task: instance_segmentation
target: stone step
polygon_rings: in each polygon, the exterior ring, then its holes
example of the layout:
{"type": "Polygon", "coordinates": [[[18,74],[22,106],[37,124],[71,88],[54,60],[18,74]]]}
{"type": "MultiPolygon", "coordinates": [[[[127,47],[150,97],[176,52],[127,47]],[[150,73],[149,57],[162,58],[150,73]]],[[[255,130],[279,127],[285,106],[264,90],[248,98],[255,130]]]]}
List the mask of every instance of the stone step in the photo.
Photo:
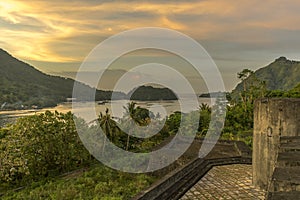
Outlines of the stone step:
{"type": "Polygon", "coordinates": [[[295,142],[299,142],[300,144],[300,136],[284,136],[280,137],[280,143],[286,143],[295,142]]]}
{"type": "Polygon", "coordinates": [[[300,149],[300,143],[296,142],[288,142],[290,143],[286,143],[280,144],[280,148],[279,152],[284,152],[295,151],[293,152],[298,151],[299,153],[300,149]]]}
{"type": "Polygon", "coordinates": [[[300,168],[282,168],[276,167],[273,174],[273,190],[271,191],[300,191],[300,168]]]}
{"type": "Polygon", "coordinates": [[[277,167],[281,168],[288,167],[299,167],[300,169],[300,151],[290,151],[286,152],[280,152],[278,155],[277,163],[277,167]]]}
{"type": "Polygon", "coordinates": [[[289,192],[275,192],[269,193],[268,198],[268,200],[296,200],[300,199],[300,192],[298,191],[291,191],[289,192]]]}

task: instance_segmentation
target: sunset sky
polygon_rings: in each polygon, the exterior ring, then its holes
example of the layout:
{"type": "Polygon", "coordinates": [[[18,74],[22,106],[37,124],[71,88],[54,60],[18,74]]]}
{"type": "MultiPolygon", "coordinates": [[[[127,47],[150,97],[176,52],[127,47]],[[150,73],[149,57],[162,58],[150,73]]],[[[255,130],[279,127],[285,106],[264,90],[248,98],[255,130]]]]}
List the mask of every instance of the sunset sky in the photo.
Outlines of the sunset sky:
{"type": "MultiPolygon", "coordinates": [[[[0,0],[0,47],[20,59],[33,65],[43,72],[68,76],[73,76],[87,54],[100,42],[116,33],[135,28],[146,27],[162,27],[177,30],[193,38],[201,44],[213,58],[222,73],[227,91],[233,89],[237,82],[236,73],[245,68],[256,69],[266,65],[280,56],[285,56],[290,59],[300,60],[300,0],[267,0],[263,1],[255,0],[211,0],[171,1],[156,0],[152,1],[134,0],[124,1],[68,0],[42,0],[24,1],[0,0]]],[[[127,63],[125,58],[123,65],[127,63]]]]}

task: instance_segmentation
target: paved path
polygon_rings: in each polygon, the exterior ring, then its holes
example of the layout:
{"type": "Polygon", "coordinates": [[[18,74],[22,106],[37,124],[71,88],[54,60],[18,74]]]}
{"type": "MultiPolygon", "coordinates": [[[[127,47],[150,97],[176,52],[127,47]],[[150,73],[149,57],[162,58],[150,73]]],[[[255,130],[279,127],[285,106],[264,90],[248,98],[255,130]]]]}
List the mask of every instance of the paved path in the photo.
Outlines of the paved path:
{"type": "Polygon", "coordinates": [[[189,200],[187,199],[195,200],[199,199],[200,200],[219,200],[223,199],[250,200],[261,200],[265,199],[265,192],[255,188],[252,184],[252,166],[250,165],[234,164],[236,165],[230,165],[213,167],[207,174],[186,193],[180,200],[189,200]]]}

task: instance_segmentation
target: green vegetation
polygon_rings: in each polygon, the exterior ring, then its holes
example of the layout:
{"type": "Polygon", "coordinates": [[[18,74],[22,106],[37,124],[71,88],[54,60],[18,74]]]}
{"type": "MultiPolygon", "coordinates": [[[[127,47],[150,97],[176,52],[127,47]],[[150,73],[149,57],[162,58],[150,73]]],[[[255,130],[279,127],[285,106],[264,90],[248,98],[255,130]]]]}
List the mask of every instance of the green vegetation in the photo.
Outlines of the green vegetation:
{"type": "MultiPolygon", "coordinates": [[[[97,162],[89,153],[82,144],[76,131],[74,119],[78,121],[84,127],[91,131],[99,127],[95,125],[88,126],[83,120],[74,117],[70,112],[65,114],[47,111],[41,114],[20,118],[14,124],[10,124],[5,127],[0,128],[0,157],[2,158],[0,164],[0,193],[4,199],[17,199],[42,197],[52,199],[62,198],[65,199],[75,199],[95,197],[102,199],[127,199],[135,195],[142,189],[148,186],[159,177],[151,175],[134,175],[113,170],[101,165],[93,166],[97,162]],[[85,169],[86,173],[81,173],[77,176],[70,178],[61,177],[62,174],[78,169],[85,169]],[[14,191],[18,188],[22,188],[20,191],[14,191]]],[[[107,136],[109,140],[125,150],[136,152],[146,152],[150,151],[162,142],[168,137],[178,131],[181,115],[181,113],[175,113],[166,119],[166,126],[163,120],[158,119],[148,110],[138,106],[132,101],[125,107],[125,117],[118,122],[111,116],[108,109],[104,113],[100,113],[98,119],[99,125],[107,136]],[[132,123],[135,123],[140,126],[146,126],[151,122],[155,124],[152,128],[163,127],[155,136],[144,139],[134,137],[127,134],[119,128],[120,124],[124,128],[132,123]],[[131,116],[133,121],[129,123],[131,116]]],[[[157,131],[150,128],[149,132],[157,131]]],[[[100,148],[105,148],[105,142],[100,148]]],[[[76,171],[70,174],[77,174],[76,171]]]]}
{"type": "MultiPolygon", "coordinates": [[[[2,199],[37,199],[41,198],[54,199],[91,199],[95,198],[104,199],[128,199],[139,192],[142,189],[150,185],[156,178],[149,175],[137,175],[125,173],[110,169],[100,164],[95,165],[96,161],[89,153],[82,144],[76,131],[73,116],[70,112],[66,114],[46,111],[45,113],[26,117],[18,119],[16,123],[12,124],[0,129],[0,155],[1,159],[0,166],[0,194],[2,199]],[[77,169],[84,169],[85,173],[75,171],[65,176],[57,176],[77,169]],[[21,187],[23,189],[17,192],[16,189],[21,187]]],[[[105,114],[100,114],[98,119],[100,126],[104,131],[110,140],[119,144],[122,148],[126,149],[126,143],[121,143],[126,140],[126,134],[121,132],[107,110],[105,114]]],[[[83,126],[88,127],[82,119],[75,118],[83,126]]],[[[154,144],[145,144],[138,147],[148,148],[154,144]]],[[[132,140],[132,143],[141,143],[141,141],[132,140]]],[[[91,126],[92,130],[96,126],[91,126]]],[[[140,108],[137,110],[144,110],[140,108]]]]}
{"type": "Polygon", "coordinates": [[[156,180],[154,177],[148,175],[123,173],[106,167],[99,164],[98,165],[83,169],[84,170],[78,170],[63,176],[52,178],[45,178],[45,179],[31,184],[27,187],[17,192],[12,190],[7,192],[1,199],[48,199],[71,199],[69,200],[78,199],[129,199],[134,195],[151,184],[156,180]]]}
{"type": "Polygon", "coordinates": [[[131,102],[127,104],[127,107],[124,107],[125,111],[125,113],[124,117],[121,122],[121,123],[125,125],[126,123],[126,126],[122,126],[126,128],[125,129],[129,134],[127,134],[126,146],[126,150],[128,150],[130,146],[130,133],[131,131],[135,131],[133,129],[133,125],[146,126],[148,123],[149,125],[151,114],[153,118],[153,113],[152,113],[148,110],[144,108],[139,107],[136,107],[136,103],[135,102],[131,102]]]}
{"type": "Polygon", "coordinates": [[[1,129],[0,154],[1,159],[0,172],[0,181],[16,185],[36,180],[41,177],[45,177],[53,175],[57,175],[86,165],[91,161],[90,155],[81,143],[76,131],[76,128],[73,120],[73,116],[70,112],[66,114],[56,112],[54,113],[47,111],[39,115],[35,115],[18,119],[16,123],[1,129]]]}
{"type": "MultiPolygon", "coordinates": [[[[47,75],[39,71],[33,67],[13,57],[1,49],[0,50],[0,108],[8,110],[11,109],[24,109],[34,107],[49,107],[56,106],[58,103],[65,102],[67,98],[71,98],[73,90],[74,80],[60,77],[47,75]]],[[[88,94],[95,89],[83,84],[78,83],[84,93],[80,94],[77,100],[92,100],[88,94]]],[[[96,90],[96,101],[112,99],[111,98],[112,91],[106,91],[96,90]]],[[[124,98],[126,94],[120,93],[116,93],[120,98],[124,98]]]]}
{"type": "MultiPolygon", "coordinates": [[[[135,102],[131,102],[124,107],[125,111],[123,119],[116,120],[110,113],[108,109],[104,113],[100,113],[96,120],[100,126],[88,124],[81,119],[74,117],[72,113],[47,112],[18,119],[15,124],[10,124],[0,129],[0,195],[4,199],[128,199],[136,194],[159,178],[149,174],[143,174],[137,175],[125,173],[110,169],[98,163],[84,147],[76,131],[74,119],[87,130],[86,134],[92,133],[97,129],[101,128],[109,140],[122,149],[134,152],[148,152],[156,148],[169,137],[180,131],[187,135],[191,132],[189,125],[187,129],[181,130],[183,124],[198,125],[197,137],[201,138],[211,133],[209,127],[214,131],[223,126],[217,119],[225,113],[222,109],[212,113],[214,109],[205,104],[201,104],[198,111],[187,113],[175,112],[162,120],[159,116],[155,116],[147,109],[137,106],[135,102]],[[145,139],[132,136],[126,133],[136,131],[133,125],[149,127],[144,135],[155,131],[156,135],[145,139]],[[200,120],[195,123],[194,118],[196,112],[200,112],[200,120]],[[211,122],[211,115],[218,117],[215,122],[211,122]],[[158,127],[163,127],[159,130],[153,130],[158,127]],[[150,122],[155,126],[148,126],[150,122]]],[[[244,140],[250,147],[252,144],[253,116],[253,104],[256,99],[262,97],[300,97],[300,80],[293,89],[285,90],[268,90],[268,85],[266,81],[257,77],[255,72],[246,69],[237,74],[241,81],[239,90],[234,90],[230,97],[227,93],[228,102],[225,123],[221,135],[221,139],[236,140],[244,140]]],[[[135,98],[151,95],[155,92],[160,91],[168,95],[162,98],[169,98],[172,91],[163,88],[159,89],[146,86],[142,86],[133,93],[135,98]]],[[[281,57],[276,63],[290,63],[281,57]]],[[[106,146],[106,139],[99,147],[104,150],[106,146]]],[[[41,73],[27,66],[26,70],[32,69],[31,73],[41,73]]],[[[11,76],[5,75],[0,81],[4,81],[11,76]]],[[[217,100],[217,106],[225,101],[217,100]]],[[[158,97],[154,95],[151,100],[157,100],[158,97]]],[[[26,86],[21,89],[29,90],[26,86]]],[[[16,66],[8,64],[3,66],[16,66]]],[[[11,62],[15,62],[13,57],[11,62]]],[[[37,87],[35,91],[40,91],[37,87]]],[[[2,94],[5,89],[1,89],[2,94]]]]}
{"type": "Polygon", "coordinates": [[[198,129],[200,137],[201,136],[205,136],[209,128],[210,121],[211,117],[211,108],[206,104],[204,104],[202,103],[199,108],[200,116],[199,125],[198,129]]]}
{"type": "MultiPolygon", "coordinates": [[[[243,140],[250,146],[252,146],[253,119],[254,102],[257,98],[268,97],[285,97],[300,98],[300,86],[299,81],[297,86],[292,89],[287,91],[275,90],[268,90],[267,87],[266,81],[261,79],[257,78],[256,73],[248,69],[245,69],[239,73],[238,72],[238,77],[241,81],[240,85],[242,85],[242,90],[234,90],[231,95],[232,95],[230,102],[229,100],[230,105],[227,108],[226,119],[225,124],[222,135],[222,139],[243,140]]],[[[291,63],[290,62],[282,58],[275,61],[287,63],[285,62],[291,63]]],[[[292,63],[295,64],[294,61],[292,63]]]]}
{"type": "Polygon", "coordinates": [[[242,140],[251,147],[252,145],[253,120],[253,115],[254,103],[255,99],[260,98],[265,96],[267,92],[266,87],[265,81],[262,81],[256,77],[256,74],[252,71],[248,69],[245,69],[237,74],[238,77],[241,81],[240,85],[242,85],[242,90],[235,90],[232,92],[229,104],[227,107],[226,118],[224,127],[222,133],[222,138],[229,140],[242,140]]]}
{"type": "Polygon", "coordinates": [[[266,95],[266,97],[279,97],[296,98],[300,98],[300,85],[299,83],[296,87],[288,91],[277,90],[269,91],[268,92],[266,95]]]}
{"type": "Polygon", "coordinates": [[[267,66],[259,69],[246,78],[241,81],[236,87],[233,91],[232,94],[233,94],[235,98],[241,90],[242,91],[244,86],[244,82],[246,82],[254,76],[258,79],[265,82],[266,89],[271,91],[275,90],[279,90],[286,91],[293,89],[300,81],[300,62],[296,61],[292,61],[287,59],[284,57],[280,57],[273,62],[267,66]]]}
{"type": "MultiPolygon", "coordinates": [[[[55,199],[59,198],[66,199],[98,198],[103,199],[127,199],[133,196],[159,178],[149,174],[135,175],[116,171],[99,164],[95,160],[84,148],[76,132],[73,115],[69,113],[48,112],[18,119],[16,123],[0,128],[0,155],[2,159],[0,165],[0,193],[3,199],[20,199],[29,198],[33,199],[40,198],[55,199]],[[61,174],[72,171],[66,175],[61,174]],[[16,191],[19,187],[23,188],[16,191]]],[[[192,123],[194,112],[188,114],[179,112],[173,113],[164,120],[156,118],[149,110],[142,108],[132,102],[125,106],[125,117],[116,121],[107,109],[105,113],[100,113],[97,121],[109,140],[125,150],[136,152],[148,152],[156,148],[169,137],[177,133],[182,123],[192,123]],[[129,128],[131,123],[141,126],[147,126],[150,122],[155,124],[159,127],[163,127],[156,135],[145,139],[130,136],[123,131],[136,131],[129,128]]],[[[245,141],[250,147],[252,143],[253,117],[253,103],[255,99],[271,94],[265,88],[264,82],[257,79],[251,71],[245,70],[238,75],[242,79],[247,79],[244,89],[236,99],[232,99],[227,107],[225,125],[221,135],[221,139],[245,141]],[[248,76],[253,76],[250,80],[248,76]]],[[[219,116],[223,112],[212,113],[213,109],[206,104],[201,104],[199,108],[200,116],[197,137],[205,137],[210,126],[214,129],[221,124],[212,124],[210,120],[212,114],[219,116]]],[[[300,84],[293,89],[283,94],[299,94],[300,84]]],[[[84,127],[88,127],[84,120],[74,118],[84,127]]],[[[98,126],[92,125],[87,129],[94,130],[98,126]]],[[[185,134],[189,134],[189,130],[184,130],[185,134]]],[[[101,148],[105,149],[105,142],[101,148]]]]}
{"type": "MultiPolygon", "coordinates": [[[[143,174],[130,174],[110,169],[100,164],[94,164],[98,162],[86,151],[76,132],[73,116],[70,112],[65,114],[47,111],[41,114],[20,118],[13,124],[0,128],[0,156],[2,159],[0,165],[0,194],[3,199],[37,199],[41,198],[52,199],[98,199],[128,199],[136,194],[159,178],[158,176],[143,174]],[[67,173],[69,175],[61,175],[67,173]]],[[[180,122],[177,118],[173,123],[173,120],[181,113],[176,113],[167,118],[166,124],[155,136],[145,139],[138,138],[131,136],[130,137],[118,127],[122,121],[127,124],[130,116],[134,119],[132,123],[137,123],[138,125],[145,126],[151,121],[159,127],[163,124],[163,120],[155,119],[152,113],[146,109],[137,106],[133,101],[126,106],[124,118],[117,123],[110,114],[108,109],[104,114],[100,113],[97,120],[100,126],[110,141],[114,142],[118,147],[135,152],[146,152],[150,151],[172,134],[176,134],[180,122]],[[173,128],[170,124],[174,124],[173,128]]],[[[75,118],[86,128],[87,124],[81,119],[75,118]]],[[[89,129],[94,130],[98,127],[92,124],[89,129]]],[[[106,148],[105,144],[101,147],[106,148]]]]}
{"type": "MultiPolygon", "coordinates": [[[[268,80],[258,78],[257,75],[261,76],[260,73],[254,72],[248,69],[245,69],[240,72],[237,75],[241,82],[240,82],[235,90],[233,90],[231,94],[225,94],[228,102],[224,127],[221,134],[221,139],[230,140],[242,140],[251,147],[252,146],[253,120],[254,101],[258,98],[267,97],[279,97],[300,98],[300,81],[296,82],[299,77],[289,80],[289,83],[294,83],[292,84],[297,86],[289,90],[269,90],[267,84],[268,80]]],[[[203,137],[206,135],[208,127],[211,117],[211,109],[204,104],[200,106],[200,113],[199,132],[198,137],[203,137]]],[[[275,63],[271,64],[267,69],[281,64],[292,65],[291,70],[296,73],[298,73],[300,66],[298,67],[298,62],[293,61],[289,61],[283,58],[275,60],[275,63]],[[294,66],[295,65],[299,68],[295,69],[294,66]]],[[[203,97],[207,97],[208,93],[201,96],[203,97]]],[[[278,84],[278,88],[282,88],[278,84]]],[[[275,72],[277,68],[275,67],[275,72]]]]}

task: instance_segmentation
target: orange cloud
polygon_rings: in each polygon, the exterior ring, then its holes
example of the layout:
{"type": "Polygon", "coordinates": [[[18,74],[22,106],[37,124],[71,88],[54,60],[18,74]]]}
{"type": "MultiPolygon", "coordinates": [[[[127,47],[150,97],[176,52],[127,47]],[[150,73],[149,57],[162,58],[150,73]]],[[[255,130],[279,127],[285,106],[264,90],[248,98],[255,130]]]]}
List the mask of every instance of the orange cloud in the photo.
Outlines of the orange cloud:
{"type": "Polygon", "coordinates": [[[121,31],[146,26],[156,26],[174,29],[190,35],[199,40],[226,40],[246,43],[255,41],[259,42],[271,38],[264,35],[264,29],[277,29],[300,30],[296,25],[300,15],[297,8],[300,4],[297,0],[279,1],[281,0],[253,1],[243,0],[239,1],[231,0],[188,1],[184,2],[172,1],[157,1],[153,2],[135,1],[112,1],[99,4],[83,1],[48,1],[36,0],[32,1],[14,0],[7,0],[0,3],[0,32],[1,30],[0,41],[8,51],[13,51],[15,55],[21,58],[43,61],[70,62],[82,60],[91,49],[105,38],[121,31]],[[254,30],[258,31],[254,34],[249,34],[246,30],[254,30]]]}

